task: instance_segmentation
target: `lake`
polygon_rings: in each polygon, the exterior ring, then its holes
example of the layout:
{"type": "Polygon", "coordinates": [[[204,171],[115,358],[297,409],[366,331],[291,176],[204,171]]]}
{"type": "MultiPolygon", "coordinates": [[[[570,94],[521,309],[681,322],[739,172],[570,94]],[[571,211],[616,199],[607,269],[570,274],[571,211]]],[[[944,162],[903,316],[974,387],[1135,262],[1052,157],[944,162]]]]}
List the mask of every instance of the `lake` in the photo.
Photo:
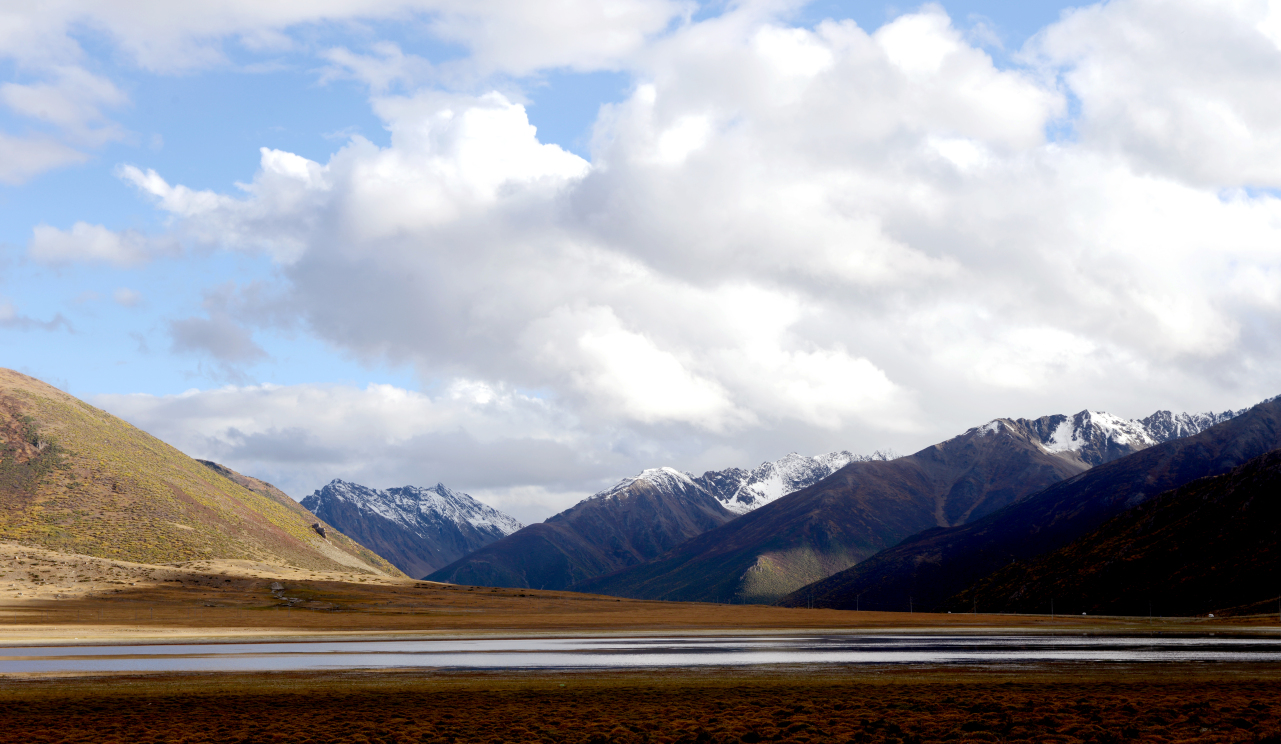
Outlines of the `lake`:
{"type": "Polygon", "coordinates": [[[0,674],[38,672],[280,671],[404,667],[463,669],[598,669],[652,667],[744,666],[790,664],[1011,664],[1062,661],[1110,663],[1203,662],[1281,662],[1281,639],[1271,637],[1209,636],[1018,635],[794,634],[788,635],[531,638],[526,637],[459,640],[433,640],[14,647],[0,647],[0,674]]]}

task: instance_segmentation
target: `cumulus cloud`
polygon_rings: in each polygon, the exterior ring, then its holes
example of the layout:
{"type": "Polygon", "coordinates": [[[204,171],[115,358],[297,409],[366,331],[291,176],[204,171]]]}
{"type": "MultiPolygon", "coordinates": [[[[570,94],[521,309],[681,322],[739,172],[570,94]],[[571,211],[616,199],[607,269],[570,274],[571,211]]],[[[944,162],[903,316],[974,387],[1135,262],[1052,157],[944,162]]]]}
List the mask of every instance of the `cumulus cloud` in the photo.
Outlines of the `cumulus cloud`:
{"type": "Polygon", "coordinates": [[[244,386],[166,396],[136,395],[102,395],[92,401],[195,456],[215,460],[273,482],[299,499],[335,477],[380,487],[441,482],[464,489],[523,519],[537,521],[570,505],[637,465],[626,457],[583,446],[583,433],[566,413],[538,397],[472,380],[457,379],[432,396],[387,385],[372,385],[362,389],[338,385],[244,386]]]}
{"type": "Polygon", "coordinates": [[[1263,0],[1211,5],[1193,0],[1129,0],[1078,8],[1039,35],[1028,51],[1037,62],[1057,68],[1082,105],[1077,128],[1082,138],[1091,146],[1127,159],[1135,169],[1208,187],[1278,187],[1281,176],[1281,5],[1263,0]]]}
{"type": "MultiPolygon", "coordinates": [[[[1119,0],[1072,13],[1031,41],[1014,67],[1000,67],[934,4],[870,31],[848,21],[793,28],[768,4],[745,3],[654,37],[675,6],[647,6],[638,32],[549,50],[543,43],[577,27],[532,25],[527,44],[504,31],[526,11],[500,3],[511,15],[475,26],[439,10],[437,33],[467,40],[475,68],[518,74],[551,66],[626,66],[636,83],[625,100],[601,109],[588,161],[540,140],[518,101],[497,92],[475,95],[404,89],[431,75],[388,46],[369,58],[331,52],[328,60],[369,81],[390,145],[352,138],[323,164],[280,150],[261,149],[259,170],[235,194],[190,189],[154,171],[126,166],[119,173],[172,217],[174,234],[210,246],[267,253],[280,267],[267,324],[296,324],[359,360],[413,364],[432,395],[385,389],[240,387],[170,398],[110,398],[109,403],[204,452],[289,478],[327,480],[335,467],[383,486],[379,473],[529,499],[588,491],[601,479],[657,464],[724,468],[801,451],[920,447],[997,415],[1039,415],[1091,407],[1135,417],[1159,408],[1235,408],[1272,394],[1281,314],[1281,200],[1258,188],[1275,186],[1281,50],[1272,4],[1244,2],[1211,9],[1197,3],[1119,0]]],[[[252,316],[217,303],[172,327],[175,346],[243,365],[267,353],[252,340],[252,316]]],[[[581,23],[606,22],[586,11],[581,23]]]]}

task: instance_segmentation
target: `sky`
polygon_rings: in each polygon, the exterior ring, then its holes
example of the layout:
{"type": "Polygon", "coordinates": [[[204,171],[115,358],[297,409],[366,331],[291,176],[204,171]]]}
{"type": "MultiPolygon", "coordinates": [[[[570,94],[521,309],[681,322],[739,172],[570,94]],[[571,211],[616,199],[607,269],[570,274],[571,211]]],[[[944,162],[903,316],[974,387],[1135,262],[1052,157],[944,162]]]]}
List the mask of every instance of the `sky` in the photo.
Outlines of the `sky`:
{"type": "Polygon", "coordinates": [[[1054,2],[795,2],[344,0],[182,3],[64,0],[0,7],[0,364],[42,379],[132,422],[193,456],[217,460],[302,498],[335,477],[376,487],[445,483],[532,523],[647,467],[671,466],[695,473],[835,450],[912,452],[992,419],[1099,410],[1136,419],[1154,412],[1240,409],[1281,392],[1281,1],[1126,0],[1077,6],[1054,2]]]}

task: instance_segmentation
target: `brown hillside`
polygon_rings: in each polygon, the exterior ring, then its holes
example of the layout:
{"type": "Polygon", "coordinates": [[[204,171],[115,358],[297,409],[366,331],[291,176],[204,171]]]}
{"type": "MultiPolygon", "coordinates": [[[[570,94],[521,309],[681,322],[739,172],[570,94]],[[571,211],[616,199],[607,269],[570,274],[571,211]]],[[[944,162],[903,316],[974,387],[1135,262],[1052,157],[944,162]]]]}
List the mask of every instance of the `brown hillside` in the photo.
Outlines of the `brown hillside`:
{"type": "Polygon", "coordinates": [[[151,564],[208,559],[247,560],[316,570],[401,575],[393,566],[331,528],[323,538],[309,527],[317,519],[277,488],[211,463],[207,466],[125,422],[33,378],[0,367],[0,539],[72,553],[151,564]]]}

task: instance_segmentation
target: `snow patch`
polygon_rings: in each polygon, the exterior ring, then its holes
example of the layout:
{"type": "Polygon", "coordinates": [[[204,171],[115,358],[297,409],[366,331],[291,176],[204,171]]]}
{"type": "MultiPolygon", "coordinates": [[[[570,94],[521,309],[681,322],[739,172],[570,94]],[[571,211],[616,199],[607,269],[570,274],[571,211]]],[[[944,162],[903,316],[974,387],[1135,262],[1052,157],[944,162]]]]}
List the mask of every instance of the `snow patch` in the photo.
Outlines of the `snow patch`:
{"type": "Polygon", "coordinates": [[[422,535],[427,528],[446,522],[459,526],[467,524],[483,532],[498,533],[504,536],[521,529],[522,525],[511,517],[487,505],[477,501],[465,493],[452,490],[441,484],[428,488],[409,486],[380,490],[336,479],[308,499],[318,504],[323,499],[330,498],[351,504],[361,510],[375,514],[405,527],[416,534],[422,535]]]}

